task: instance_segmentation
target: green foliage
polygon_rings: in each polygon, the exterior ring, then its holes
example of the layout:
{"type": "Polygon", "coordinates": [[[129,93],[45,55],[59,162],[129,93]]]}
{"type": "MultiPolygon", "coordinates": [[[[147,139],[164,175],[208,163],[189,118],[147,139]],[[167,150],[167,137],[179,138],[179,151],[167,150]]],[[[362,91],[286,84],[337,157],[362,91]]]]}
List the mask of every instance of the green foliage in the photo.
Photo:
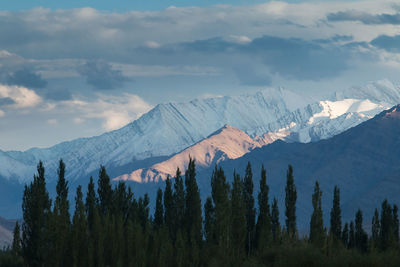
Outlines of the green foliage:
{"type": "Polygon", "coordinates": [[[374,248],[378,247],[380,239],[379,235],[380,233],[380,223],[378,210],[376,207],[372,220],[371,237],[372,245],[374,248]]]}
{"type": "Polygon", "coordinates": [[[30,266],[40,266],[48,261],[49,257],[48,253],[50,248],[49,237],[51,206],[51,201],[48,193],[46,189],[45,176],[45,170],[42,162],[39,162],[37,169],[37,175],[34,175],[33,183],[32,181],[29,186],[25,186],[22,208],[23,212],[22,237],[22,253],[26,262],[29,262],[30,266]]]}
{"type": "Polygon", "coordinates": [[[185,191],[182,177],[179,168],[177,168],[175,179],[174,187],[173,200],[173,208],[174,222],[173,240],[176,240],[178,231],[184,231],[185,209],[185,191]]]}
{"type": "Polygon", "coordinates": [[[19,257],[21,256],[21,238],[20,227],[18,222],[16,222],[16,224],[14,228],[13,235],[13,240],[11,248],[11,250],[14,256],[19,257]]]}
{"type": "Polygon", "coordinates": [[[164,205],[164,221],[168,230],[171,239],[174,239],[174,222],[176,218],[175,219],[174,201],[172,187],[171,181],[169,177],[167,177],[164,193],[164,197],[163,201],[164,205]]]}
{"type": "Polygon", "coordinates": [[[273,202],[271,209],[271,225],[272,235],[274,243],[279,243],[281,234],[281,227],[279,219],[279,213],[278,202],[276,198],[275,199],[274,197],[273,202]]]}
{"type": "Polygon", "coordinates": [[[245,253],[245,246],[247,230],[246,227],[246,209],[244,200],[243,185],[241,180],[240,175],[235,173],[232,187],[231,198],[231,214],[230,218],[231,222],[232,240],[232,261],[238,264],[244,259],[245,253]]]}
{"type": "Polygon", "coordinates": [[[187,235],[191,249],[191,257],[194,262],[198,262],[198,249],[202,242],[202,215],[200,194],[197,183],[196,178],[195,164],[195,160],[190,158],[188,168],[185,173],[185,184],[186,188],[185,201],[185,226],[187,235]]]}
{"type": "Polygon", "coordinates": [[[355,225],[355,246],[358,250],[362,252],[366,252],[367,251],[368,241],[368,237],[366,232],[364,231],[363,226],[363,218],[361,210],[360,209],[356,212],[355,225]]]}
{"type": "Polygon", "coordinates": [[[73,216],[72,225],[72,257],[74,266],[83,266],[88,265],[88,226],[83,199],[82,189],[80,185],[77,188],[75,200],[75,211],[73,216]]]}
{"type": "Polygon", "coordinates": [[[249,161],[246,168],[245,175],[243,181],[244,194],[244,198],[246,209],[246,217],[247,235],[246,248],[248,254],[251,254],[255,241],[255,223],[256,211],[254,206],[253,185],[253,178],[252,169],[249,161]]]}
{"type": "Polygon", "coordinates": [[[321,190],[316,182],[312,200],[314,210],[311,219],[309,237],[298,239],[296,224],[296,208],[297,192],[294,183],[292,166],[288,167],[285,202],[286,228],[281,229],[277,199],[274,198],[270,207],[266,171],[262,166],[258,200],[259,212],[256,219],[253,194],[252,171],[249,163],[243,180],[235,172],[231,186],[227,181],[223,169],[216,167],[211,178],[212,195],[205,201],[203,222],[199,190],[196,181],[195,162],[191,158],[185,175],[185,186],[178,168],[173,188],[170,179],[166,181],[165,191],[158,189],[153,218],[149,213],[150,200],[147,194],[137,199],[133,195],[130,187],[120,182],[113,187],[104,167],[100,169],[97,196],[93,179],[90,177],[85,203],[83,199],[82,188],[78,186],[75,197],[75,207],[71,225],[68,210],[68,185],[65,179],[65,166],[61,160],[53,212],[46,188],[43,163],[38,163],[38,172],[32,183],[25,187],[23,202],[24,221],[21,228],[16,224],[13,243],[10,249],[0,250],[0,266],[177,266],[400,266],[398,207],[383,201],[381,215],[376,209],[372,222],[372,233],[370,241],[363,227],[363,216],[361,210],[357,211],[354,222],[346,223],[341,230],[341,222],[339,189],[335,187],[330,221],[331,225],[330,234],[326,237],[322,216],[321,190]],[[204,221],[204,233],[202,227],[204,221]]]}
{"type": "Polygon", "coordinates": [[[157,192],[156,203],[155,211],[154,216],[154,226],[156,229],[160,229],[163,224],[164,220],[164,209],[163,202],[162,198],[163,194],[162,190],[159,188],[157,192]]]}
{"type": "Polygon", "coordinates": [[[322,195],[322,191],[320,189],[319,184],[317,181],[315,184],[314,192],[312,196],[312,199],[313,211],[310,223],[310,233],[309,238],[311,243],[316,246],[320,248],[324,246],[325,238],[325,232],[323,224],[322,203],[321,199],[322,195]]]}
{"type": "Polygon", "coordinates": [[[256,234],[257,246],[258,250],[264,250],[268,246],[269,246],[272,240],[271,217],[271,212],[269,204],[269,186],[267,185],[266,170],[262,164],[260,184],[260,190],[258,196],[259,215],[258,216],[256,226],[256,234]]]}
{"type": "Polygon", "coordinates": [[[218,248],[218,253],[220,257],[224,258],[228,258],[231,247],[230,240],[231,242],[231,227],[230,223],[231,219],[231,210],[229,198],[230,190],[229,184],[226,182],[226,178],[223,169],[215,167],[211,179],[212,195],[215,218],[213,229],[215,237],[215,243],[218,248]]]}
{"type": "Polygon", "coordinates": [[[297,192],[295,184],[294,185],[293,169],[291,165],[288,166],[287,175],[287,179],[285,191],[286,195],[285,196],[285,203],[286,211],[285,209],[286,223],[286,231],[290,238],[294,239],[293,240],[297,238],[296,214],[296,210],[297,192]]]}
{"type": "Polygon", "coordinates": [[[333,237],[337,240],[341,240],[342,222],[341,216],[340,199],[340,191],[339,189],[336,185],[334,188],[334,192],[333,203],[330,215],[330,232],[333,237]]]}
{"type": "Polygon", "coordinates": [[[100,169],[99,173],[98,186],[99,206],[99,210],[102,215],[106,215],[110,213],[111,213],[112,205],[112,190],[109,177],[104,166],[101,166],[100,169]]]}

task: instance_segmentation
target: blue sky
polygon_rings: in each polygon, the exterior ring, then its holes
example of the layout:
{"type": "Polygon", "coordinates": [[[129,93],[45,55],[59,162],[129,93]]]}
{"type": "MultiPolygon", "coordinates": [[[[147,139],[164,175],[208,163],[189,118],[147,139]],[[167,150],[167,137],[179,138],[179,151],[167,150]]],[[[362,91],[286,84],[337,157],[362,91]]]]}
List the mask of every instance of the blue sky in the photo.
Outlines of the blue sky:
{"type": "Polygon", "coordinates": [[[96,135],[121,127],[142,115],[158,103],[173,101],[187,101],[191,99],[253,92],[268,87],[282,87],[309,96],[327,96],[334,92],[353,86],[361,86],[375,80],[388,79],[396,84],[400,83],[400,6],[398,1],[383,0],[335,1],[220,1],[223,5],[216,5],[215,1],[86,1],[36,1],[20,0],[3,2],[0,14],[0,149],[5,150],[47,146],[75,138],[96,135]]]}

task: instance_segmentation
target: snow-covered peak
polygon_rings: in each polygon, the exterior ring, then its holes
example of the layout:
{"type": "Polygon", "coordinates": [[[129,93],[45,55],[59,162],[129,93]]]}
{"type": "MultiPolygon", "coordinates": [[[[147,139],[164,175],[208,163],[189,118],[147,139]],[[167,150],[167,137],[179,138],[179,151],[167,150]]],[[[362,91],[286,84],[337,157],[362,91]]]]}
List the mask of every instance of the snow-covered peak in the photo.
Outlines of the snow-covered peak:
{"type": "Polygon", "coordinates": [[[319,103],[322,108],[321,112],[315,114],[309,119],[308,123],[311,124],[320,119],[323,118],[335,119],[347,113],[358,113],[362,114],[366,116],[372,116],[378,113],[383,110],[385,106],[381,104],[374,103],[369,100],[349,99],[342,99],[344,100],[332,101],[320,101],[319,103]]]}
{"type": "MultiPolygon", "coordinates": [[[[352,88],[339,94],[329,101],[313,101],[288,90],[270,88],[257,92],[234,96],[228,96],[194,100],[189,102],[159,104],[150,111],[131,123],[120,129],[90,138],[82,138],[68,142],[64,142],[46,149],[32,149],[24,152],[12,151],[0,153],[1,175],[7,178],[15,177],[22,182],[29,181],[39,159],[45,163],[48,180],[55,180],[58,161],[61,157],[67,165],[67,179],[74,180],[87,176],[98,169],[101,164],[114,168],[122,168],[139,161],[162,156],[167,157],[184,150],[209,136],[216,131],[227,132],[237,137],[232,127],[239,129],[249,137],[248,145],[261,141],[269,143],[278,139],[295,142],[309,142],[331,137],[370,118],[374,115],[400,101],[400,89],[387,81],[378,81],[360,89],[352,88]]],[[[230,152],[227,146],[220,150],[231,158],[235,153],[239,154],[251,148],[245,146],[243,151],[237,149],[233,143],[228,143],[235,148],[230,152]]]]}
{"type": "Polygon", "coordinates": [[[187,148],[163,162],[154,165],[147,169],[138,169],[129,174],[125,174],[114,179],[117,180],[128,180],[140,182],[156,181],[160,179],[164,180],[169,176],[173,177],[178,166],[182,171],[187,167],[190,157],[196,159],[196,165],[201,168],[206,168],[210,166],[226,159],[235,159],[240,157],[249,152],[255,148],[268,144],[268,140],[261,138],[253,139],[244,132],[236,128],[229,125],[225,125],[220,129],[201,141],[187,148]]]}

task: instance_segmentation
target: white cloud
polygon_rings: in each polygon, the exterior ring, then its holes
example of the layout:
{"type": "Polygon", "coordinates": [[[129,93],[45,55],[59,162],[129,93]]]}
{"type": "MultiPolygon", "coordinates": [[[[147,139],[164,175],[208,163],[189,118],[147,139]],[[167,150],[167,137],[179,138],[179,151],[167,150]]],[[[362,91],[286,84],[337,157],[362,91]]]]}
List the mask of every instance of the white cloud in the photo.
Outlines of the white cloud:
{"type": "Polygon", "coordinates": [[[0,98],[7,98],[11,99],[12,103],[5,105],[8,107],[16,109],[27,108],[31,108],[37,106],[40,102],[41,104],[42,100],[41,97],[37,95],[35,91],[29,89],[24,87],[16,86],[0,85],[0,98]]]}
{"type": "Polygon", "coordinates": [[[239,36],[237,35],[231,35],[229,39],[228,37],[228,40],[238,43],[243,44],[250,43],[252,40],[248,37],[243,35],[239,36]]]}
{"type": "Polygon", "coordinates": [[[137,95],[131,94],[125,94],[121,96],[111,96],[100,94],[98,99],[92,101],[76,99],[69,101],[64,101],[62,104],[77,115],[73,120],[75,124],[82,124],[85,120],[92,119],[101,119],[103,129],[107,131],[118,129],[141,116],[144,113],[150,110],[153,107],[150,105],[137,95]]]}

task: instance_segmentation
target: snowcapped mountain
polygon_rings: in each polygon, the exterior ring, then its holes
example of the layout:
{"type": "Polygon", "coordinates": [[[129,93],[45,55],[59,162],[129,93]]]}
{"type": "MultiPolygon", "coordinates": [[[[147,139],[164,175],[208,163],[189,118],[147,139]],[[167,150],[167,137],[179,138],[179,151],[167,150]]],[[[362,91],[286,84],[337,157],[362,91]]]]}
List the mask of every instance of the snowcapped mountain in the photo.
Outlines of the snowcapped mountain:
{"type": "Polygon", "coordinates": [[[49,148],[42,149],[34,148],[23,152],[13,151],[0,152],[0,176],[10,180],[16,179],[22,183],[30,180],[39,160],[44,161],[49,182],[56,179],[56,171],[58,160],[62,157],[67,166],[67,179],[75,181],[94,173],[101,163],[108,168],[124,168],[112,174],[118,176],[136,169],[151,167],[157,160],[146,166],[140,166],[145,160],[173,155],[197,143],[227,124],[239,129],[253,139],[257,137],[274,140],[278,138],[293,142],[309,142],[331,137],[370,118],[377,113],[397,103],[400,93],[400,89],[387,81],[370,84],[359,90],[353,88],[324,101],[317,102],[284,89],[268,89],[252,94],[204,99],[196,99],[189,102],[160,104],[136,120],[120,129],[94,137],[77,139],[69,142],[64,142],[49,148]]]}
{"type": "Polygon", "coordinates": [[[384,105],[372,103],[368,100],[362,100],[347,99],[338,101],[321,101],[318,103],[307,105],[306,108],[298,109],[284,117],[281,122],[277,122],[277,126],[269,125],[270,129],[277,128],[288,125],[275,131],[270,131],[260,136],[251,137],[244,132],[232,126],[226,125],[216,132],[208,137],[164,161],[156,164],[146,169],[140,168],[132,172],[115,178],[114,180],[128,180],[138,182],[149,182],[153,181],[164,180],[169,176],[173,177],[178,166],[183,171],[186,167],[190,157],[195,158],[198,167],[203,169],[214,165],[228,159],[236,159],[251,151],[255,148],[264,146],[273,142],[278,139],[305,143],[331,137],[341,132],[357,125],[364,121],[369,119],[384,109],[384,105]]]}

